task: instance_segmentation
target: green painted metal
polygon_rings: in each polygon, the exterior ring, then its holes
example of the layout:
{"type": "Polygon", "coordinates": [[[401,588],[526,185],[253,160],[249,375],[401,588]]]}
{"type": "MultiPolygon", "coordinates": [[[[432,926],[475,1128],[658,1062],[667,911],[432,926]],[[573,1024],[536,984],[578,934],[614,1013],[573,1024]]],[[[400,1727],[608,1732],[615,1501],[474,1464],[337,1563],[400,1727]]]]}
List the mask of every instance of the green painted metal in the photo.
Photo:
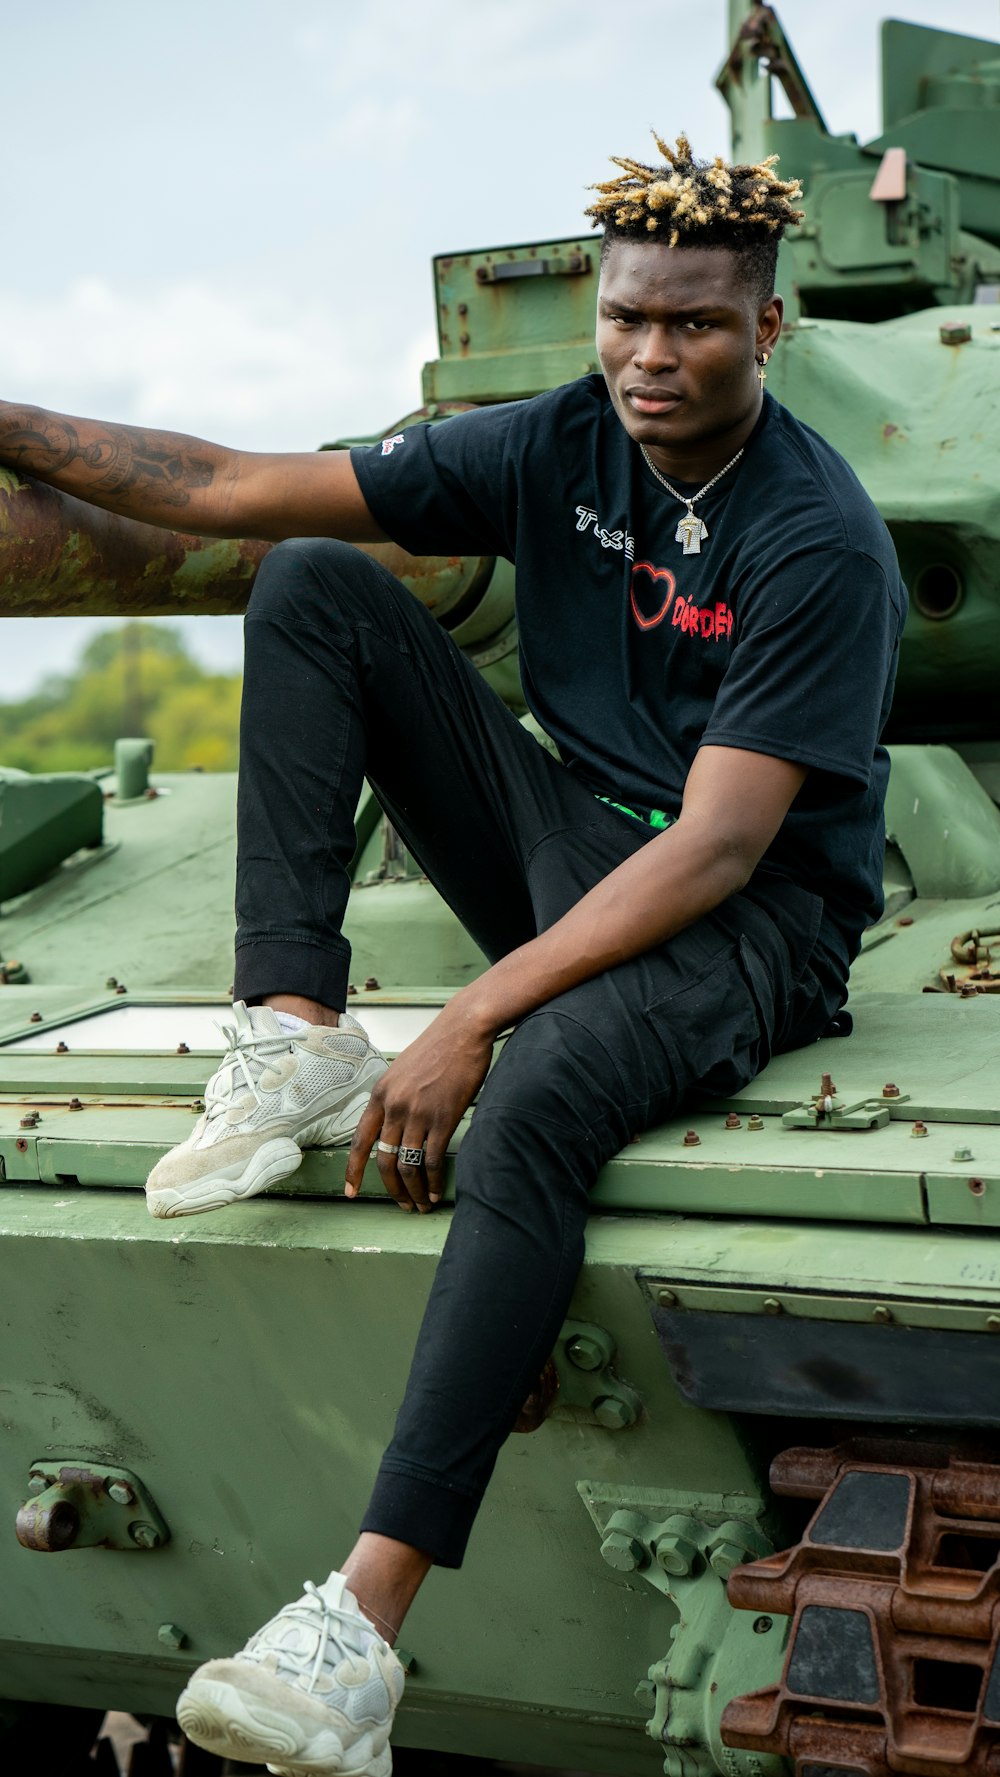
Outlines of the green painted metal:
{"type": "Polygon", "coordinates": [[[37,886],[66,858],[83,848],[97,848],[102,842],[103,798],[95,781],[79,774],[54,774],[35,777],[12,769],[0,770],[0,902],[14,898],[37,886]]]}
{"type": "MultiPolygon", "coordinates": [[[[739,1671],[741,1689],[755,1690],[781,1660],[787,1624],[780,1618],[743,1619],[728,1606],[725,1581],[736,1565],[774,1552],[768,1532],[771,1509],[765,1497],[633,1487],[580,1481],[577,1486],[601,1539],[601,1556],[614,1571],[634,1574],[677,1607],[678,1618],[667,1655],[652,1665],[635,1693],[651,1710],[645,1732],[664,1752],[665,1777],[706,1777],[729,1766],[721,1738],[719,1694],[739,1671]]],[[[738,1767],[754,1777],[780,1777],[784,1761],[765,1757],[754,1767],[738,1767]]]]}
{"type": "Polygon", "coordinates": [[[887,833],[903,854],[916,889],[922,897],[963,899],[994,893],[1000,886],[1000,811],[957,753],[950,748],[901,746],[893,750],[891,784],[886,806],[887,833]]]}
{"type": "MultiPolygon", "coordinates": [[[[0,1247],[8,1257],[5,1318],[24,1333],[5,1346],[5,1437],[0,1455],[0,1493],[13,1504],[26,1497],[40,1416],[58,1451],[121,1456],[154,1496],[171,1529],[171,1542],[140,1562],[100,1550],[77,1549],[50,1561],[16,1546],[7,1554],[0,1620],[0,1671],[11,1694],[73,1701],[94,1693],[94,1671],[121,1706],[169,1710],[183,1674],[200,1659],[237,1643],[267,1608],[272,1589],[294,1589],[315,1564],[317,1535],[334,1550],[351,1536],[380,1442],[387,1438],[446,1219],[401,1217],[389,1203],[319,1204],[280,1198],[179,1226],[150,1223],[131,1193],[26,1188],[0,1193],[0,1247]],[[184,1650],[164,1650],[157,1631],[167,1619],[186,1635],[184,1650]],[[59,1316],[38,1316],[41,1300],[60,1302],[59,1316]],[[97,1594],[113,1608],[94,1615],[97,1594]]],[[[673,1486],[695,1495],[707,1460],[720,1493],[760,1498],[760,1481],[735,1426],[688,1409],[676,1396],[651,1337],[648,1312],[633,1277],[635,1239],[654,1265],[672,1246],[672,1227],[656,1217],[639,1223],[623,1242],[621,1223],[597,1221],[577,1299],[581,1319],[611,1332],[618,1369],[645,1402],[646,1414],[633,1430],[614,1431],[576,1416],[510,1441],[463,1580],[434,1576],[407,1626],[415,1663],[400,1740],[497,1754],[501,1747],[551,1760],[585,1756],[591,1769],[625,1773],[655,1768],[634,1686],[668,1653],[677,1611],[663,1595],[637,1596],[627,1576],[609,1571],[577,1486],[582,1476],[596,1487],[621,1481],[624,1440],[630,1484],[656,1489],[668,1463],[673,1486]]]]}
{"type": "MultiPolygon", "coordinates": [[[[778,24],[740,0],[724,82],[744,154],[780,151],[788,170],[805,170],[807,221],[782,256],[794,319],[768,372],[774,392],[846,453],[891,525],[914,596],[894,713],[885,918],[867,937],[851,978],[854,1035],[779,1057],[733,1101],[699,1101],[616,1156],[597,1182],[584,1271],[555,1352],[559,1404],[538,1431],[508,1441],[461,1579],[433,1574],[406,1626],[413,1664],[397,1742],[598,1771],[771,1777],[771,1764],[722,1746],[719,1719],[730,1696],[777,1680],[786,1628],[729,1610],[723,1580],[735,1560],[790,1541],[788,1511],[767,1489],[769,1458],[798,1432],[766,1411],[767,1375],[737,1417],[683,1399],[656,1335],[656,1313],[698,1314],[725,1329],[773,1316],[873,1341],[932,1333],[960,1340],[972,1370],[1000,1326],[1000,993],[960,987],[955,935],[1000,933],[1000,750],[991,667],[998,626],[1000,511],[986,468],[996,437],[998,179],[993,137],[968,125],[992,114],[997,47],[891,24],[886,30],[886,135],[867,145],[831,135],[778,24]],[[869,197],[883,149],[904,138],[913,164],[895,210],[869,197]],[[759,63],[779,60],[795,117],[774,121],[759,63]],[[843,1116],[816,1115],[825,1076],[843,1116]]],[[[103,844],[54,859],[0,907],[0,1262],[3,1340],[0,1494],[10,1533],[0,1544],[0,1698],[169,1713],[186,1672],[208,1655],[226,1652],[349,1543],[392,1419],[449,1216],[400,1217],[370,1170],[359,1202],[343,1199],[344,1151],[309,1153],[297,1175],[263,1199],[180,1224],[151,1223],[139,1195],[150,1164],[190,1129],[212,1061],[210,1017],[224,1017],[231,967],[234,780],[151,773],[151,799],[107,778],[103,844]],[[151,1550],[72,1547],[54,1556],[18,1546],[12,1532],[36,1465],[129,1473],[160,1510],[170,1538],[151,1550]],[[114,1018],[146,1017],[143,1036],[126,1040],[114,1018]]],[[[424,372],[424,402],[488,402],[532,393],[592,369],[597,242],[582,237],[439,257],[434,266],[442,356],[424,372]]],[[[349,930],[361,1019],[426,1017],[484,962],[384,823],[369,790],[358,805],[349,930]]],[[[76,513],[48,502],[49,566],[23,550],[28,493],[8,477],[0,491],[0,581],[8,610],[226,608],[245,599],[254,565],[247,555],[212,557],[220,584],[194,586],[209,557],[168,551],[147,607],[76,513]]],[[[392,560],[515,709],[520,705],[509,563],[392,560]]],[[[148,541],[129,537],[140,569],[148,541]]]]}
{"type": "Polygon", "coordinates": [[[452,399],[482,403],[522,398],[599,368],[593,341],[600,240],[585,235],[581,238],[437,257],[434,262],[440,359],[424,367],[424,401],[452,399]]]}

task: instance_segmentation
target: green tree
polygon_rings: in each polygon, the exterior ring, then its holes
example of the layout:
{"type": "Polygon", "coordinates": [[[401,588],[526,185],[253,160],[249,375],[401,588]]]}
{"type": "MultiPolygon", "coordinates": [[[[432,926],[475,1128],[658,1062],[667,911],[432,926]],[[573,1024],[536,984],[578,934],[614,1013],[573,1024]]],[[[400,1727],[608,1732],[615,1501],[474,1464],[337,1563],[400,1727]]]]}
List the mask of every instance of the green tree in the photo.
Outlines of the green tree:
{"type": "Polygon", "coordinates": [[[240,677],[206,673],[189,653],[179,632],[139,620],[99,632],[83,649],[77,669],[64,677],[50,679],[29,698],[17,703],[0,703],[0,764],[33,771],[85,770],[110,764],[115,740],[125,734],[148,734],[156,743],[156,766],[161,770],[233,770],[237,766],[240,677]]]}

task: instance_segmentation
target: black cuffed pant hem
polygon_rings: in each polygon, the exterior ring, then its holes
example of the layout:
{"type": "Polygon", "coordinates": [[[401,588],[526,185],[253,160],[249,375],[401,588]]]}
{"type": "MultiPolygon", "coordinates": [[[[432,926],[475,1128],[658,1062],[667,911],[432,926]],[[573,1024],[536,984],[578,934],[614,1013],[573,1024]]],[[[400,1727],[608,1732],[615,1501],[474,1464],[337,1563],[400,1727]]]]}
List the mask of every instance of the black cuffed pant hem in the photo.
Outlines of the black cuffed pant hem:
{"type": "Polygon", "coordinates": [[[469,1538],[481,1501],[479,1493],[475,1498],[451,1488],[444,1480],[429,1479],[401,1470],[390,1469],[382,1464],[360,1530],[378,1534],[407,1544],[429,1555],[437,1565],[456,1569],[461,1566],[469,1538]]]}
{"type": "Polygon", "coordinates": [[[282,939],[245,940],[237,945],[235,962],[234,999],[254,1004],[273,994],[299,995],[338,1011],[346,1009],[350,954],[348,942],[332,934],[328,948],[322,948],[306,940],[282,939]]]}

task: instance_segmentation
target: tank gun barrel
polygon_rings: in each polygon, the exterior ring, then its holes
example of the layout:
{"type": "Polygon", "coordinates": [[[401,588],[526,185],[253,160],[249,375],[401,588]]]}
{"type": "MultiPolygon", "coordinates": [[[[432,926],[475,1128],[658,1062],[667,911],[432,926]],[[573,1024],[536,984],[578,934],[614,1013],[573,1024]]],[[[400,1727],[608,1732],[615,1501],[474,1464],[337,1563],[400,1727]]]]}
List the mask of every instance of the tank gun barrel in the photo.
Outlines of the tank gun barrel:
{"type": "Polygon", "coordinates": [[[0,468],[0,610],[7,616],[83,615],[176,615],[190,612],[233,613],[245,609],[252,583],[269,545],[263,541],[204,538],[161,529],[111,514],[40,482],[0,468]]]}
{"type": "MultiPolygon", "coordinates": [[[[163,529],[112,514],[35,480],[0,468],[0,610],[6,616],[234,614],[245,610],[256,573],[271,544],[259,540],[206,538],[163,529]]],[[[493,559],[474,557],[415,557],[392,544],[371,546],[370,551],[449,627],[466,619],[481,603],[492,574],[493,559]]]]}

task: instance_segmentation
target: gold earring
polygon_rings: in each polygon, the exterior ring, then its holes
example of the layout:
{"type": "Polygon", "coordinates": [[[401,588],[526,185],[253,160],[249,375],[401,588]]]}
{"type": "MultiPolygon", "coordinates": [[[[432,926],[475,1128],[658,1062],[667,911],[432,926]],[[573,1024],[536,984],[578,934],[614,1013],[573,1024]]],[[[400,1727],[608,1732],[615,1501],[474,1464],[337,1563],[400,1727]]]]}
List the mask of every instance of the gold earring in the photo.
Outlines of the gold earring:
{"type": "Polygon", "coordinates": [[[761,390],[763,390],[766,379],[766,374],[765,367],[769,360],[769,353],[763,352],[757,362],[757,372],[761,390]]]}

